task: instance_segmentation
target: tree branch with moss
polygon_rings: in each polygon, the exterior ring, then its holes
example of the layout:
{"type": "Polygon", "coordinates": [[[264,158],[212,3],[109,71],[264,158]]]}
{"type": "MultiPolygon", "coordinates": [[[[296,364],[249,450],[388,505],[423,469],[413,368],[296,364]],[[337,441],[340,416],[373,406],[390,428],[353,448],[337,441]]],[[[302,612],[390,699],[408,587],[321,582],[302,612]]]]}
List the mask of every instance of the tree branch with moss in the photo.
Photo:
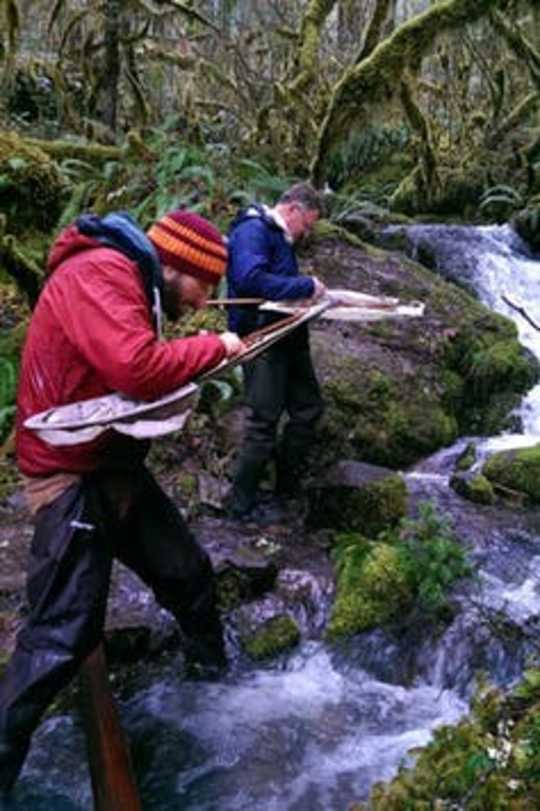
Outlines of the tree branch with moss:
{"type": "Polygon", "coordinates": [[[352,126],[366,122],[373,106],[396,96],[400,91],[400,78],[404,70],[408,68],[414,76],[419,72],[423,58],[431,51],[439,34],[443,31],[459,29],[504,4],[505,0],[439,0],[435,5],[403,24],[388,38],[379,44],[368,58],[348,69],[334,87],[324,120],[321,126],[316,151],[311,168],[312,177],[319,186],[323,182],[325,163],[333,147],[346,139],[352,126]]]}

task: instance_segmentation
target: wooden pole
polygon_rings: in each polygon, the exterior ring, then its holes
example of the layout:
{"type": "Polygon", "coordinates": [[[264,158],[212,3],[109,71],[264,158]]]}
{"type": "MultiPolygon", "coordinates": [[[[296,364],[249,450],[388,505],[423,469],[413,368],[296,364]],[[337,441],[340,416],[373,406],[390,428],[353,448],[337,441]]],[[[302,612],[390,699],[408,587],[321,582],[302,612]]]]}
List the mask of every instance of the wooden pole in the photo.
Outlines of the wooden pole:
{"type": "Polygon", "coordinates": [[[81,698],[88,756],[94,801],[94,811],[141,811],[141,804],[134,776],[128,744],[121,725],[119,715],[110,687],[103,643],[100,643],[83,663],[79,676],[81,691],[81,698]]]}
{"type": "Polygon", "coordinates": [[[259,305],[265,302],[265,299],[261,298],[224,298],[220,299],[208,299],[206,302],[207,306],[229,306],[252,305],[259,305]]]}

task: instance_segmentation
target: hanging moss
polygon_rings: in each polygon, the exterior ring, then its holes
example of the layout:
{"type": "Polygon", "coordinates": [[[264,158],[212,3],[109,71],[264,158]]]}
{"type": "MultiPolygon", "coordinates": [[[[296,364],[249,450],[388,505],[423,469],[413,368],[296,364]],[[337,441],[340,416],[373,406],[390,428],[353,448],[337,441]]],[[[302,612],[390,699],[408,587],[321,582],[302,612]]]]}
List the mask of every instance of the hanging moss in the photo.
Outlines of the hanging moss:
{"type": "Polygon", "coordinates": [[[320,132],[316,152],[312,164],[311,173],[316,185],[321,186],[324,180],[324,168],[326,160],[335,145],[346,138],[352,126],[361,125],[367,118],[373,105],[383,99],[387,100],[397,94],[401,76],[407,67],[414,74],[420,69],[423,57],[430,51],[437,36],[443,31],[462,27],[474,21],[498,6],[503,4],[504,0],[439,0],[427,10],[404,23],[386,40],[377,47],[369,57],[345,72],[334,88],[320,132]]]}
{"type": "Polygon", "coordinates": [[[328,16],[336,3],[336,0],[310,0],[302,19],[300,29],[300,36],[298,46],[298,63],[300,71],[290,87],[296,91],[303,90],[315,74],[322,27],[328,16]]]}

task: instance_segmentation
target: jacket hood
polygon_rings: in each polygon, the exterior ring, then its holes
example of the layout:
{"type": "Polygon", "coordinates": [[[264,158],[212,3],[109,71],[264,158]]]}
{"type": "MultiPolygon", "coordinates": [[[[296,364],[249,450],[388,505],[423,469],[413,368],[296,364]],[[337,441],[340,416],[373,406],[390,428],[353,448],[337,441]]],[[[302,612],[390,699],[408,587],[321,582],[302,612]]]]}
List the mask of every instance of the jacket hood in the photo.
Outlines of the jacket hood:
{"type": "Polygon", "coordinates": [[[161,301],[163,289],[163,277],[158,255],[151,241],[127,212],[113,212],[102,218],[94,214],[81,215],[75,222],[61,233],[52,248],[48,259],[46,272],[49,276],[60,264],[82,252],[100,247],[108,247],[121,253],[137,264],[153,315],[158,336],[161,336],[161,301]]]}
{"type": "Polygon", "coordinates": [[[231,225],[231,230],[246,220],[252,220],[255,218],[261,219],[267,226],[278,231],[284,231],[283,227],[275,218],[271,209],[267,206],[253,203],[246,208],[240,211],[234,220],[231,225]]]}
{"type": "Polygon", "coordinates": [[[61,232],[52,246],[49,252],[46,267],[46,275],[49,276],[65,261],[82,252],[101,246],[97,239],[86,236],[80,232],[75,224],[71,224],[61,232]]]}

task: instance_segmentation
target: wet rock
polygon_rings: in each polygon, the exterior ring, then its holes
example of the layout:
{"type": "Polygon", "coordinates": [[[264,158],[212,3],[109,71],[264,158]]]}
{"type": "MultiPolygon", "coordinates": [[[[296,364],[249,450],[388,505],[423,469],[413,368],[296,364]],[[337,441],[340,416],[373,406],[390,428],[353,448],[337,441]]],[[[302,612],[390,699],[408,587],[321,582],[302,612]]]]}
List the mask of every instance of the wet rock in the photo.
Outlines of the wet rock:
{"type": "Polygon", "coordinates": [[[456,471],[466,471],[473,465],[476,460],[477,453],[476,444],[473,442],[469,442],[458,457],[455,466],[456,471]]]}
{"type": "Polygon", "coordinates": [[[536,504],[540,504],[540,444],[533,447],[516,450],[504,451],[493,454],[483,467],[481,472],[504,494],[516,496],[520,494],[536,504]]]}
{"type": "Polygon", "coordinates": [[[294,620],[289,615],[278,615],[271,618],[253,630],[246,630],[241,636],[241,643],[246,652],[255,660],[261,660],[271,658],[295,646],[300,640],[300,631],[294,620]]]}
{"type": "Polygon", "coordinates": [[[362,549],[359,543],[358,552],[364,558],[359,566],[356,559],[357,555],[346,552],[342,563],[337,593],[326,635],[328,639],[334,640],[379,626],[393,618],[404,608],[410,608],[413,596],[398,550],[386,543],[372,544],[366,541],[362,549]]]}
{"type": "Polygon", "coordinates": [[[305,524],[310,528],[332,527],[336,529],[357,530],[370,537],[375,537],[383,528],[394,525],[406,514],[407,490],[401,475],[385,468],[353,461],[342,461],[333,466],[324,479],[308,490],[309,510],[305,524]]]}
{"type": "Polygon", "coordinates": [[[496,500],[496,496],[492,485],[486,477],[480,474],[457,473],[450,480],[450,486],[461,496],[473,502],[481,504],[494,504],[496,500]]]}

